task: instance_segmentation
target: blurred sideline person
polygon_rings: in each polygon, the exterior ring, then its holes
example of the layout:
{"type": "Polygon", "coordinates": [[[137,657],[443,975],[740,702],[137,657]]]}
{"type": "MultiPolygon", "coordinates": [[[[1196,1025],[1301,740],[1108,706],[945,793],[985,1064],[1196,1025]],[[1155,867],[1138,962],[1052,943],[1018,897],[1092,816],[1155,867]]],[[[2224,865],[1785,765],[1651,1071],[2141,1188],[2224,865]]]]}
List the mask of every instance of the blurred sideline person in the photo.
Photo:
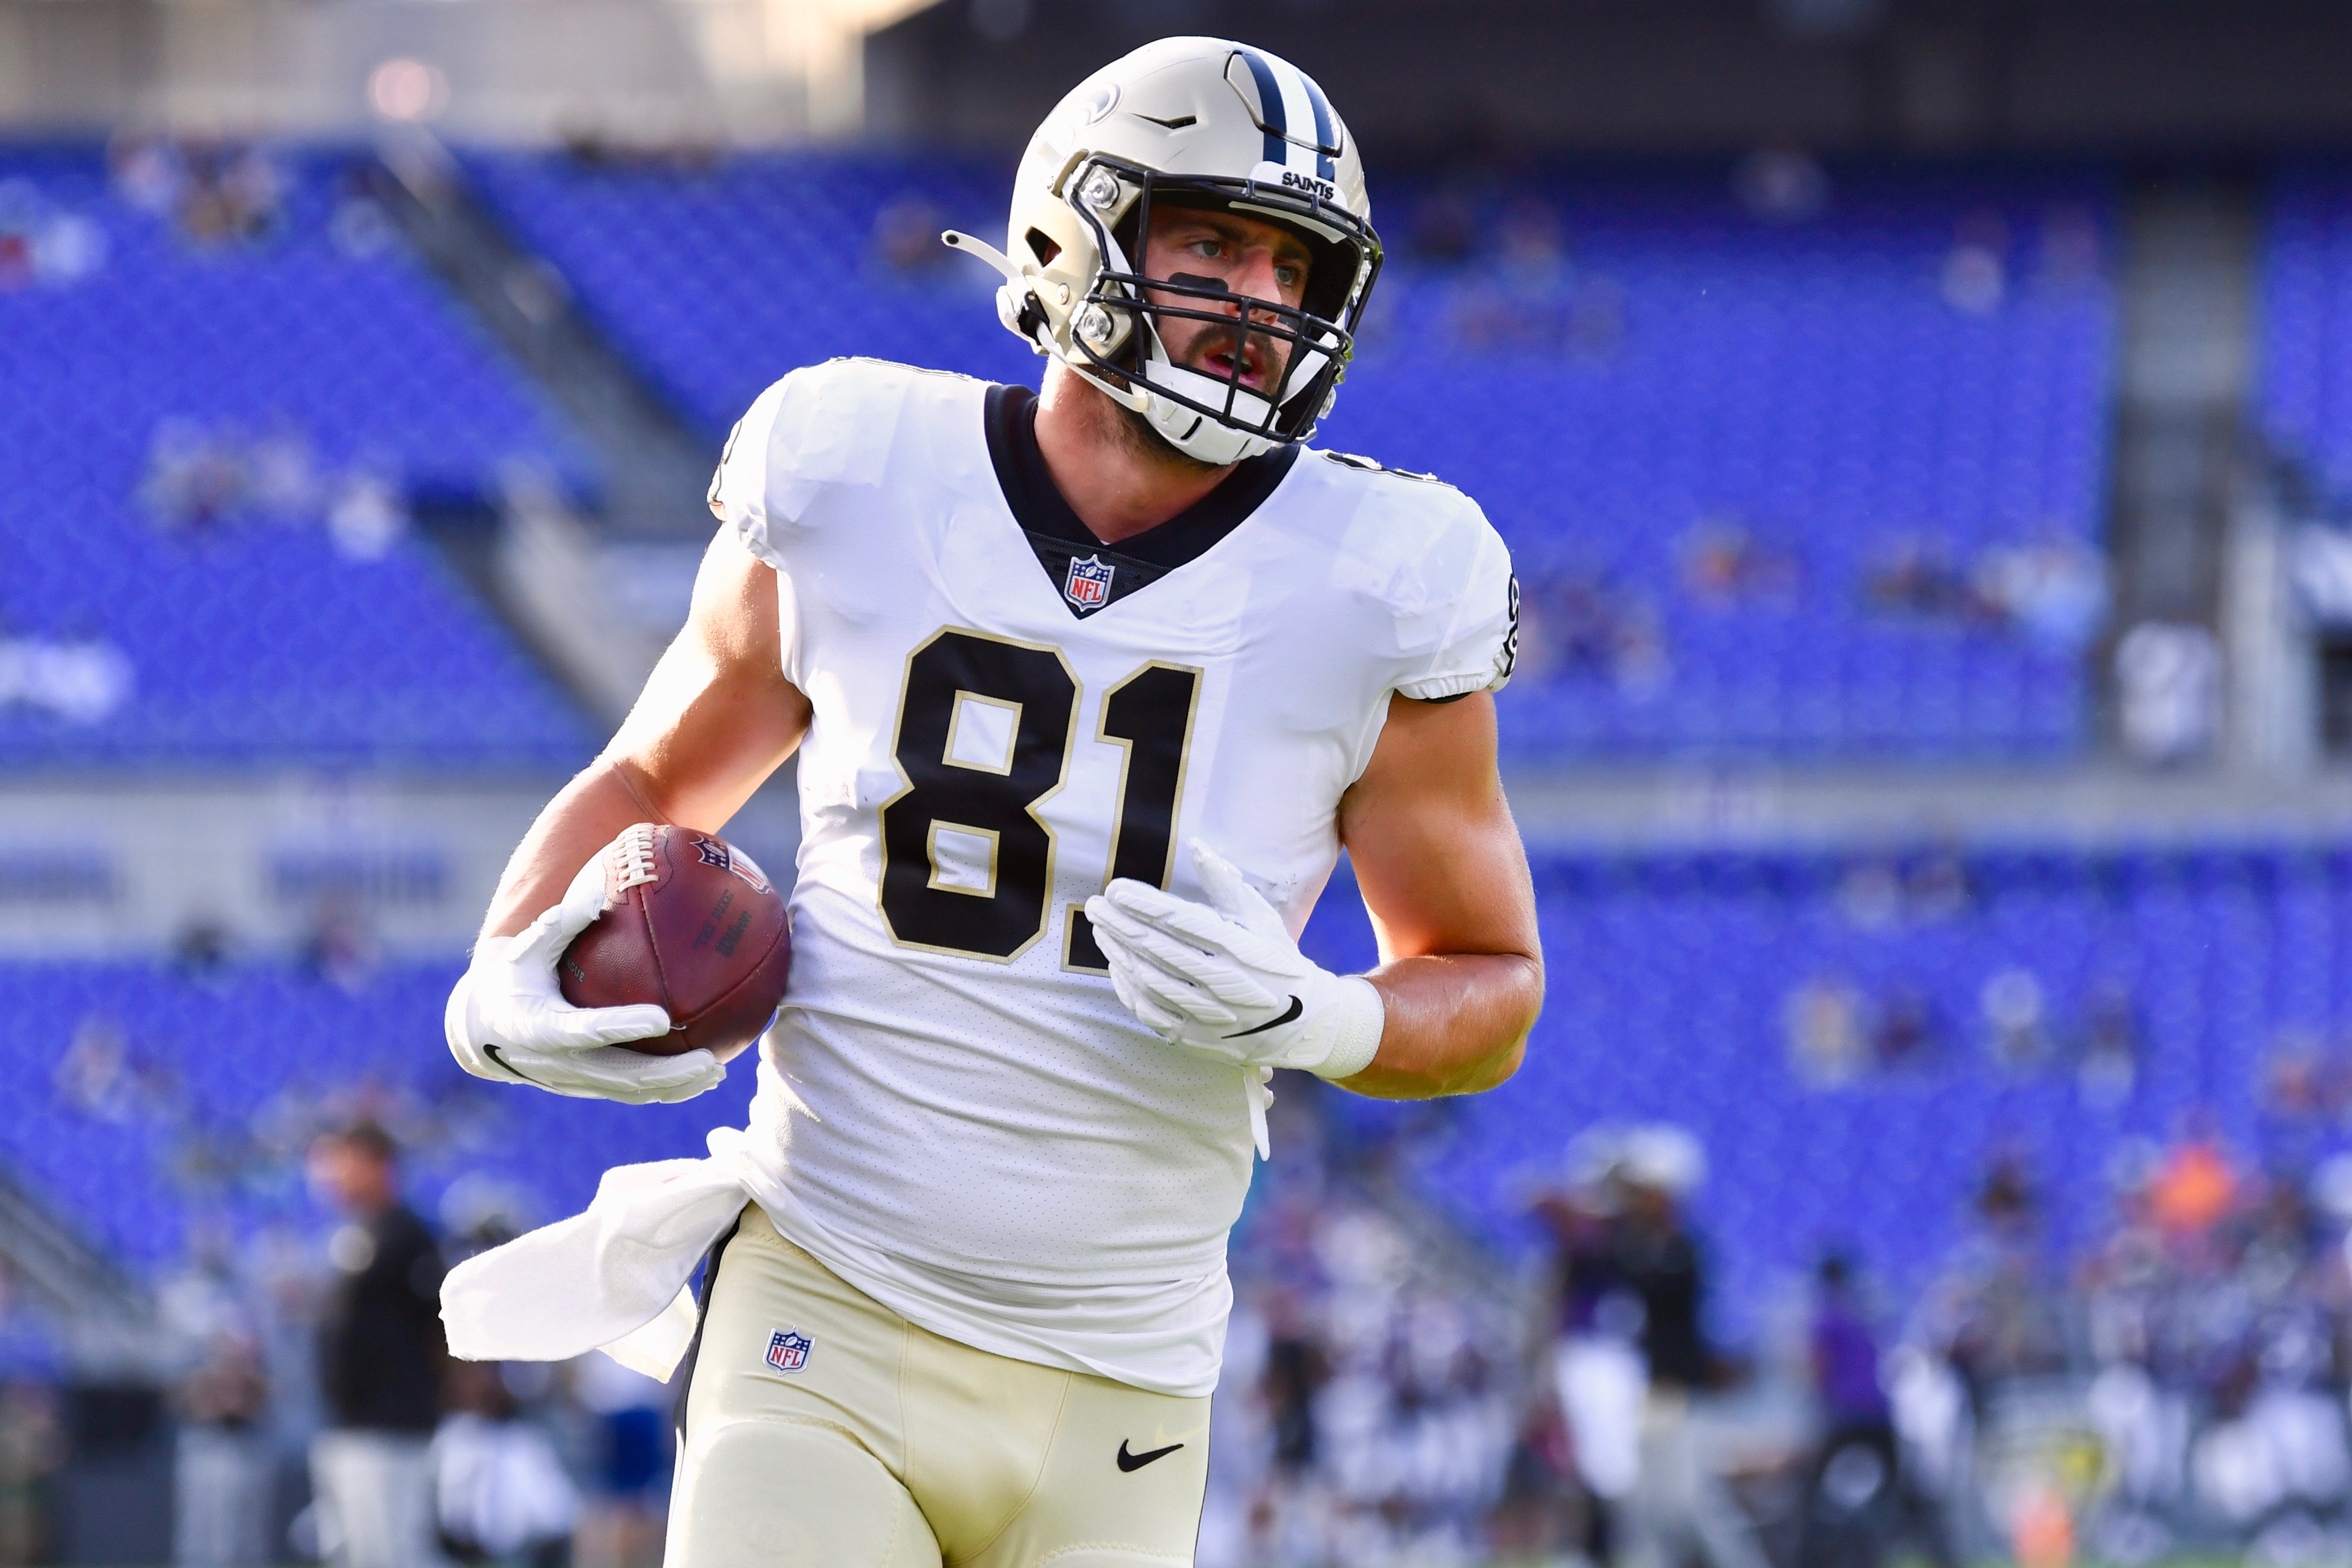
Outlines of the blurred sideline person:
{"type": "Polygon", "coordinates": [[[581,1512],[579,1495],[545,1431],[519,1417],[518,1404],[496,1363],[457,1363],[452,1368],[448,1400],[453,1411],[435,1435],[430,1448],[439,1540],[446,1552],[460,1564],[519,1563],[530,1568],[564,1568],[571,1559],[572,1539],[581,1512]]]}
{"type": "Polygon", "coordinates": [[[1800,1561],[1814,1568],[1878,1568],[1895,1540],[1907,1532],[1937,1568],[1947,1568],[1958,1561],[1944,1531],[1940,1509],[1923,1493],[1906,1468],[1883,1373],[1881,1350],[1857,1294],[1847,1259],[1832,1253],[1819,1264],[1814,1310],[1809,1334],[1811,1359],[1823,1430],[1808,1477],[1801,1526],[1800,1561]]]}
{"type": "Polygon", "coordinates": [[[180,1426],[176,1445],[173,1489],[174,1519],[173,1560],[176,1568],[244,1568],[271,1560],[270,1524],[277,1458],[265,1427],[269,1393],[257,1349],[250,1340],[223,1333],[207,1346],[205,1357],[175,1390],[180,1426]]]}
{"type": "Polygon", "coordinates": [[[313,1184],[349,1217],[329,1241],[334,1276],[320,1316],[319,1373],[327,1426],[311,1442],[311,1468],[322,1551],[343,1568],[422,1568],[439,1563],[428,1447],[439,1417],[446,1351],[436,1307],[445,1268],[426,1224],[400,1199],[394,1142],[379,1125],[363,1120],[316,1142],[309,1165],[313,1184]]]}
{"type": "Polygon", "coordinates": [[[664,1517],[671,1477],[669,1394],[661,1383],[623,1367],[600,1352],[573,1363],[573,1393],[581,1407],[594,1416],[598,1439],[593,1487],[576,1535],[578,1568],[656,1568],[660,1560],[664,1517]]]}
{"type": "Polygon", "coordinates": [[[173,1561],[177,1568],[240,1568],[271,1560],[271,1507],[278,1458],[268,1429],[271,1390],[261,1351],[262,1330],[238,1270],[230,1234],[222,1227],[192,1225],[188,1263],[165,1279],[158,1294],[158,1316],[165,1336],[179,1346],[186,1367],[172,1394],[178,1426],[174,1458],[173,1561]]]}
{"type": "Polygon", "coordinates": [[[1285,60],[1227,40],[1168,38],[1081,82],[1038,130],[1016,174],[1006,253],[947,237],[1001,272],[1000,321],[1051,360],[1041,393],[863,360],[800,369],[760,396],[730,438],[709,499],[724,525],[706,556],[689,621],[604,756],[550,805],[515,855],[447,1014],[451,1049],[478,1077],[634,1102],[688,1099],[724,1075],[706,1051],[656,1058],[611,1047],[669,1028],[656,1006],[582,1013],[561,1001],[553,960],[605,906],[607,846],[646,820],[714,831],[797,749],[803,818],[791,993],[762,1046],[751,1128],[714,1131],[709,1162],[610,1174],[592,1211],[461,1265],[444,1302],[455,1348],[468,1358],[566,1357],[603,1343],[654,1373],[674,1366],[693,1307],[670,1300],[713,1242],[668,1532],[671,1568],[788,1564],[1094,1568],[1192,1560],[1206,1476],[1207,1416],[1232,1300],[1224,1250],[1265,1139],[1271,1069],[1304,1069],[1376,1097],[1423,1098],[1490,1089],[1516,1070],[1542,993],[1530,875],[1496,777],[1494,691],[1515,662],[1517,597],[1505,548],[1471,500],[1435,480],[1303,446],[1333,399],[1381,259],[1356,144],[1318,87],[1285,60]],[[1296,941],[1345,847],[1384,959],[1363,976],[1327,972],[1296,941]]]}
{"type": "Polygon", "coordinates": [[[1704,1176],[1705,1154],[1689,1132],[1669,1124],[1591,1128],[1571,1142],[1564,1188],[1537,1194],[1532,1209],[1552,1231],[1559,1252],[1560,1331],[1551,1361],[1555,1387],[1586,1501],[1584,1554],[1596,1563],[1661,1568],[1699,1556],[1717,1568],[1762,1568],[1752,1531],[1724,1487],[1703,1402],[1721,1379],[1701,1323],[1705,1280],[1703,1254],[1681,1218],[1680,1201],[1704,1176]]]}
{"type": "Polygon", "coordinates": [[[1636,1341],[1642,1321],[1639,1301],[1624,1289],[1616,1257],[1620,1193],[1616,1177],[1616,1129],[1594,1129],[1572,1143],[1568,1184],[1564,1191],[1542,1193],[1533,1205],[1538,1216],[1552,1229],[1557,1248],[1559,1330],[1552,1363],[1556,1397],[1570,1436],[1574,1474],[1583,1494],[1583,1553],[1594,1563],[1615,1563],[1624,1505],[1639,1477],[1641,1415],[1647,1392],[1647,1370],[1636,1341]]]}

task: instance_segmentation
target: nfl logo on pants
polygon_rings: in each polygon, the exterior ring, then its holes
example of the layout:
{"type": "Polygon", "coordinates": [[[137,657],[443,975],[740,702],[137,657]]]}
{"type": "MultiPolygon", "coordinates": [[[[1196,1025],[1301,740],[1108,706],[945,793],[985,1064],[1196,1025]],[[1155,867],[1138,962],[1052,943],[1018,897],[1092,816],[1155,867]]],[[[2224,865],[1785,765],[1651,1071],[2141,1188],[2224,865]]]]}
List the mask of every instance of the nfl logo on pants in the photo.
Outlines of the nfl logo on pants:
{"type": "Polygon", "coordinates": [[[814,1344],[812,1339],[793,1330],[780,1330],[772,1333],[765,1353],[766,1363],[775,1370],[788,1373],[800,1372],[805,1365],[814,1344]]]}

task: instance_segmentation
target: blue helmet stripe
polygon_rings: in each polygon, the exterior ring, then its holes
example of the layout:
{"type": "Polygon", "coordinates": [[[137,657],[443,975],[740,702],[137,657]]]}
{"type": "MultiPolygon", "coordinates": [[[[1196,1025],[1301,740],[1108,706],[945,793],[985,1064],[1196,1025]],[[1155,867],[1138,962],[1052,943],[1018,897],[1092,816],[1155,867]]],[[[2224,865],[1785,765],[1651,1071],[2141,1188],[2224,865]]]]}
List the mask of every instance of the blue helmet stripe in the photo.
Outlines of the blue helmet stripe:
{"type": "Polygon", "coordinates": [[[1280,89],[1269,62],[1256,50],[1243,46],[1238,51],[1250,69],[1258,90],[1265,139],[1264,161],[1280,165],[1286,163],[1286,115],[1280,89]]]}
{"type": "Polygon", "coordinates": [[[1301,71],[1300,75],[1314,111],[1318,161],[1317,172],[1319,177],[1328,182],[1336,180],[1336,173],[1333,157],[1324,149],[1332,149],[1339,145],[1335,127],[1336,118],[1321,89],[1312,77],[1301,71]]]}

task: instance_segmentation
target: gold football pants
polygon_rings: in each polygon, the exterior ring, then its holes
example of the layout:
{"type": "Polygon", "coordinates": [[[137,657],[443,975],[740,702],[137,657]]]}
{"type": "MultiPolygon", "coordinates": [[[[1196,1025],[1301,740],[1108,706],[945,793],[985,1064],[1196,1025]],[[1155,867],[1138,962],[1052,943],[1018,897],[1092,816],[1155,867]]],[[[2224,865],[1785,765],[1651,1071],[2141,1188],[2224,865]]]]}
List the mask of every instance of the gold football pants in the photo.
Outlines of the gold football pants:
{"type": "Polygon", "coordinates": [[[983,1352],[916,1327],[847,1284],[779,1234],[755,1205],[722,1252],[692,1374],[665,1562],[672,1568],[1156,1568],[1191,1563],[1205,1487],[1209,1399],[1171,1396],[983,1352]]]}

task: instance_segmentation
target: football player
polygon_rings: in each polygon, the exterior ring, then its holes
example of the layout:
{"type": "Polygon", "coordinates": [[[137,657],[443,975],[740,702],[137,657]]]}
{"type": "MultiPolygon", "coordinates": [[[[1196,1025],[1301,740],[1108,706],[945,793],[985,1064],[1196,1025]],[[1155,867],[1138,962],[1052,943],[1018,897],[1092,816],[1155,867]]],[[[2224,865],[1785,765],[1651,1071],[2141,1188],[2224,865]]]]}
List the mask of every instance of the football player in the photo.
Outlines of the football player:
{"type": "Polygon", "coordinates": [[[552,960],[604,907],[601,846],[646,819],[716,830],[797,750],[803,818],[789,995],[761,1047],[751,1127],[712,1134],[713,1158],[611,1173],[590,1211],[464,1266],[444,1297],[454,1349],[470,1357],[570,1356],[598,1343],[666,1375],[698,1312],[679,1289],[714,1243],[687,1402],[667,1561],[676,1568],[1053,1563],[1070,1568],[1190,1562],[1206,1478],[1207,1413],[1231,1302],[1224,1248],[1265,1139],[1265,1079],[1285,1066],[1391,1099],[1485,1090],[1515,1070],[1542,991],[1529,873],[1496,776],[1494,700],[1515,658],[1516,594],[1506,550],[1474,502],[1439,481],[1304,445],[1331,405],[1381,264],[1357,146],[1316,82],[1249,46],[1182,37],[1146,47],[1081,83],[1038,130],[1018,168],[1005,250],[948,235],[1003,274],[1002,320],[1049,360],[1041,392],[856,359],[794,371],[759,397],[731,437],[709,495],[719,519],[683,631],[603,758],[554,799],[517,851],[447,1014],[451,1048],[478,1076],[633,1102],[688,1099],[723,1076],[708,1052],[657,1058],[615,1047],[668,1026],[660,1008],[566,1006],[552,960]],[[1326,972],[1295,941],[1345,847],[1384,957],[1368,974],[1326,972]]]}

